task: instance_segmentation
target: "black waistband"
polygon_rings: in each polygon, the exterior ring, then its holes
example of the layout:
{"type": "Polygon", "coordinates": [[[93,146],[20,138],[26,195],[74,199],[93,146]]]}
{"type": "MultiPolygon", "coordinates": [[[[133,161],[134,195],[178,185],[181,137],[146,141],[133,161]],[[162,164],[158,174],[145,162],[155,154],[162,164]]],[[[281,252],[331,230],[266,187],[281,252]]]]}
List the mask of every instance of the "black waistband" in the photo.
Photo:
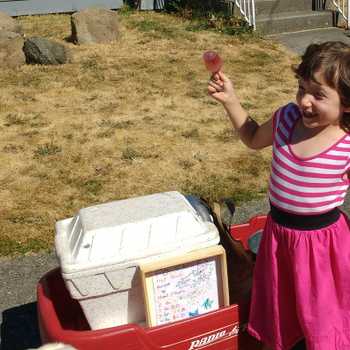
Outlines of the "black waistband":
{"type": "Polygon", "coordinates": [[[323,228],[328,226],[334,223],[339,219],[341,211],[336,207],[325,213],[314,215],[300,215],[288,213],[282,210],[277,208],[270,203],[270,214],[273,220],[277,223],[283,226],[290,228],[302,230],[314,230],[323,228]]]}

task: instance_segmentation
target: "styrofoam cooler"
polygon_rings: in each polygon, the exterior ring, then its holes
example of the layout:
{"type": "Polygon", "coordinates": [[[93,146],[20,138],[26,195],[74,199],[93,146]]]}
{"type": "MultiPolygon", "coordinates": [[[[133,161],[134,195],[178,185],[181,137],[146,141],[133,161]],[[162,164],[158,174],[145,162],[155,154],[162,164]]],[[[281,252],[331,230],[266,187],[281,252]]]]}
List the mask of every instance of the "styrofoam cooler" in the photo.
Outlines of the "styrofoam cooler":
{"type": "Polygon", "coordinates": [[[219,233],[209,213],[197,198],[192,196],[185,196],[178,192],[172,191],[111,202],[81,209],[75,217],[56,222],[55,242],[56,252],[60,262],[62,276],[71,296],[79,301],[89,324],[92,329],[100,329],[130,323],[142,324],[145,320],[145,315],[139,270],[138,266],[142,263],[151,262],[218,244],[219,240],[219,233]]]}

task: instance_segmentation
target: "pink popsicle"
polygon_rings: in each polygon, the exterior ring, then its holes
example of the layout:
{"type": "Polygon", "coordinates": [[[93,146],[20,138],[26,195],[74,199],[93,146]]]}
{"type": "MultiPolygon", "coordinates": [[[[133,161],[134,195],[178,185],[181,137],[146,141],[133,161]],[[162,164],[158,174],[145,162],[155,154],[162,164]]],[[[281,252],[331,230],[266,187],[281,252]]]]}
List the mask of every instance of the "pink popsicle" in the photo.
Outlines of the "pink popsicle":
{"type": "Polygon", "coordinates": [[[211,72],[214,73],[218,72],[221,68],[223,64],[223,62],[219,55],[216,52],[212,51],[205,51],[203,55],[203,59],[207,69],[211,72]]]}

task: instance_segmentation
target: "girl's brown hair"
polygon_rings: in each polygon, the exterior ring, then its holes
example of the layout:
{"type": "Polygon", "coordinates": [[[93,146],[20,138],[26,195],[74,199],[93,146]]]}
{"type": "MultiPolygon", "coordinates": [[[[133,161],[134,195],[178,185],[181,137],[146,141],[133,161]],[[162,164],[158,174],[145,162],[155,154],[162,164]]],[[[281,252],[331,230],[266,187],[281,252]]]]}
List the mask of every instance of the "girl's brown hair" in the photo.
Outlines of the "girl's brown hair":
{"type": "MultiPolygon", "coordinates": [[[[347,108],[350,107],[350,46],[342,42],[336,41],[330,41],[319,44],[312,44],[308,46],[303,56],[300,64],[292,67],[292,68],[298,79],[308,80],[316,81],[314,77],[317,72],[321,71],[327,84],[338,92],[342,106],[347,108]]],[[[345,112],[341,120],[341,126],[346,132],[350,133],[350,112],[345,112]]]]}

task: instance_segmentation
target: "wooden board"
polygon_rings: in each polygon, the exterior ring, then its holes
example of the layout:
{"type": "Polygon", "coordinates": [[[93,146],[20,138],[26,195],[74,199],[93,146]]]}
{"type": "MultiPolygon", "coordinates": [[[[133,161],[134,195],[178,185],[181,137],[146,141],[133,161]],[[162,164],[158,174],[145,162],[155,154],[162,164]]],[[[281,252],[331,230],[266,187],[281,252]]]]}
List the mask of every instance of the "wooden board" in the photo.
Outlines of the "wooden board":
{"type": "Polygon", "coordinates": [[[178,257],[160,261],[140,266],[144,297],[146,316],[146,322],[148,326],[160,325],[190,317],[196,316],[229,305],[229,299],[227,273],[226,258],[225,250],[220,245],[202,249],[178,257]]]}

